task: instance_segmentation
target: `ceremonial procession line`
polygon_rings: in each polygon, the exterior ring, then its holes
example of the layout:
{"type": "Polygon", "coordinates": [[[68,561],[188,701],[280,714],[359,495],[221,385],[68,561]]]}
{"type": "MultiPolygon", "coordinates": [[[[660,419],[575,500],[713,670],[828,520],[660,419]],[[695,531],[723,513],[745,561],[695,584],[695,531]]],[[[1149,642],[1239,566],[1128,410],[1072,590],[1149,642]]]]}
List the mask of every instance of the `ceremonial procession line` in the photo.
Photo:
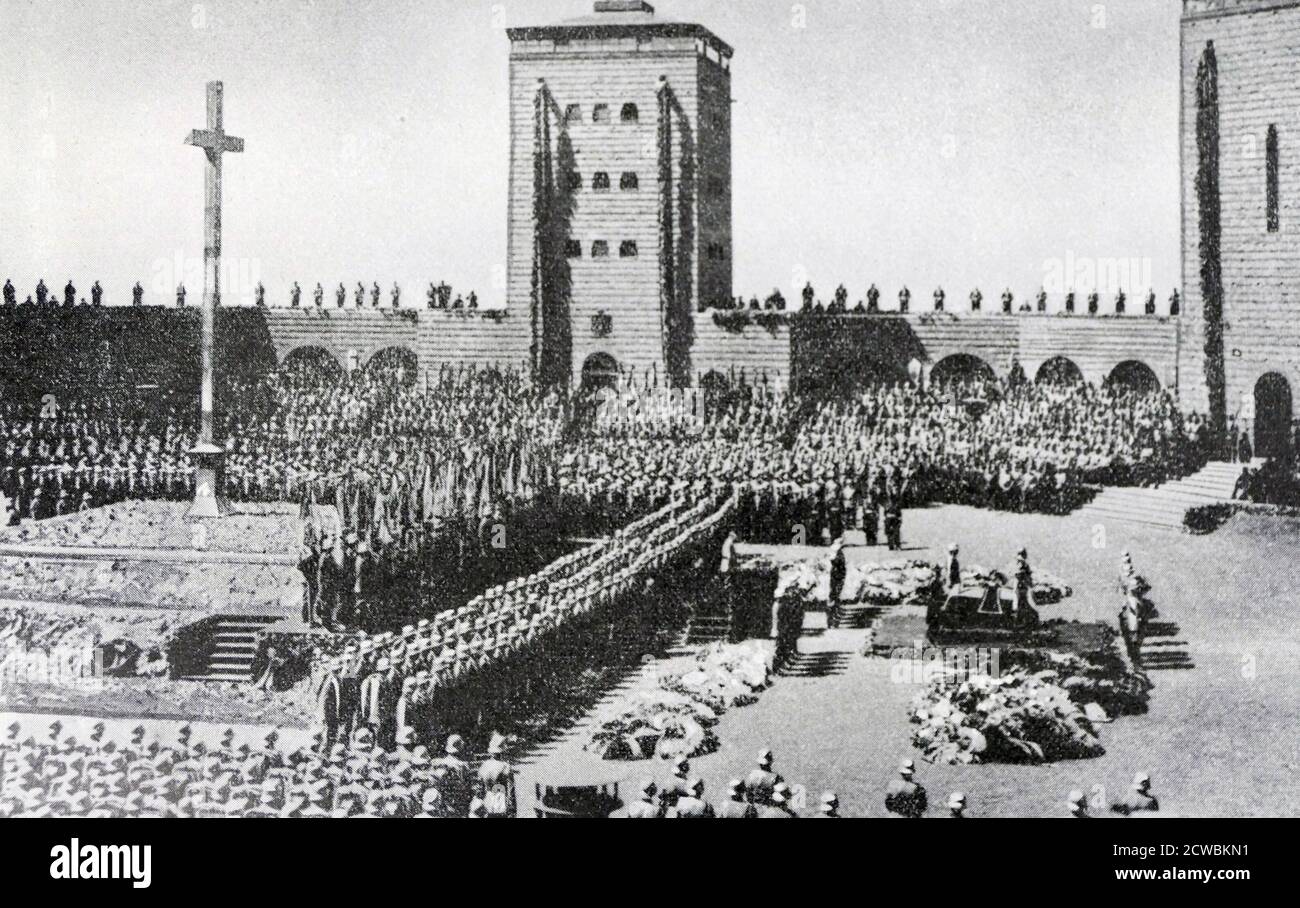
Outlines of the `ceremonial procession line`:
{"type": "MultiPolygon", "coordinates": [[[[734,496],[719,504],[715,495],[692,504],[681,498],[606,538],[561,558],[539,572],[494,587],[461,607],[403,628],[402,632],[363,636],[337,656],[316,652],[312,686],[318,693],[321,717],[331,741],[355,721],[373,726],[387,725],[393,717],[374,715],[383,699],[380,686],[418,698],[453,689],[513,660],[528,660],[528,651],[544,647],[553,632],[604,611],[659,574],[666,565],[696,551],[714,552],[720,530],[736,505],[734,496]],[[360,679],[362,691],[355,715],[349,707],[347,690],[360,679]]],[[[523,686],[530,680],[525,676],[509,678],[511,685],[523,686]]],[[[398,716],[393,728],[400,739],[405,723],[398,716]]]]}

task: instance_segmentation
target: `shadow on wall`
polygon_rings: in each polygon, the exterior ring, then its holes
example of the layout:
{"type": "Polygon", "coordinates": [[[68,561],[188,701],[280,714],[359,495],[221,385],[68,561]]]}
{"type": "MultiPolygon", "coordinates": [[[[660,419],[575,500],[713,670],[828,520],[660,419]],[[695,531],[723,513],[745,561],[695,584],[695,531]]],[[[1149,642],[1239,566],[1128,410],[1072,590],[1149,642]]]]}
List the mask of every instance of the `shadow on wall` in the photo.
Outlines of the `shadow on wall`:
{"type": "MultiPolygon", "coordinates": [[[[30,406],[39,406],[46,394],[64,397],[81,396],[90,387],[105,393],[133,393],[142,387],[156,387],[157,393],[197,397],[200,367],[200,311],[196,308],[129,307],[57,309],[16,309],[0,311],[0,391],[6,399],[30,406]]],[[[217,311],[216,358],[222,377],[240,381],[250,381],[275,368],[276,356],[264,314],[254,308],[225,308],[217,311]]]]}
{"type": "Polygon", "coordinates": [[[791,348],[792,386],[798,394],[848,395],[869,385],[884,382],[903,382],[908,380],[908,365],[913,360],[927,362],[928,353],[909,322],[902,318],[857,319],[849,317],[819,316],[815,318],[796,318],[791,321],[791,348]]]}

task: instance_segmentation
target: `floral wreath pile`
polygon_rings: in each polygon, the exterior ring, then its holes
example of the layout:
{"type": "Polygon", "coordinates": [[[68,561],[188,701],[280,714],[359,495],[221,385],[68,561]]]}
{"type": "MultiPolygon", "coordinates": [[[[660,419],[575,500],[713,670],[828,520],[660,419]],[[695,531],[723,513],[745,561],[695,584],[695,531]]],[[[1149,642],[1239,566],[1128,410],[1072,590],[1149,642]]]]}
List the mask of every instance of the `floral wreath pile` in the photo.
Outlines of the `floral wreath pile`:
{"type": "Polygon", "coordinates": [[[736,644],[715,643],[702,651],[685,671],[660,674],[654,688],[634,694],[620,713],[597,728],[585,748],[609,760],[640,760],[650,758],[698,757],[716,751],[720,745],[713,728],[724,711],[756,702],[757,694],[768,686],[773,668],[773,654],[769,644],[753,641],[736,644]]]}
{"type": "Polygon", "coordinates": [[[955,764],[995,762],[1035,764],[1059,760],[1095,757],[1104,753],[1095,728],[1095,721],[1086,709],[1074,702],[1068,691],[1057,684],[1058,673],[1050,671],[1031,673],[1022,668],[1016,668],[998,677],[977,675],[954,685],[950,679],[938,678],[913,702],[910,718],[914,725],[913,743],[929,762],[955,764]]]}
{"type": "Polygon", "coordinates": [[[919,560],[897,560],[877,564],[855,565],[846,573],[845,590],[857,590],[850,595],[855,602],[882,605],[901,605],[942,594],[941,575],[938,567],[930,562],[919,560]]]}
{"type": "Polygon", "coordinates": [[[1153,685],[1145,673],[1122,658],[1117,632],[1105,625],[1082,625],[1058,620],[1046,623],[1043,628],[1068,638],[1070,631],[1088,632],[1097,642],[1088,652],[1068,652],[1011,646],[1000,651],[1000,677],[977,675],[957,682],[951,673],[937,675],[912,704],[913,742],[929,761],[946,763],[1015,762],[1041,763],[1055,760],[1092,757],[1105,753],[1095,729],[1115,716],[1145,713],[1153,685]]]}

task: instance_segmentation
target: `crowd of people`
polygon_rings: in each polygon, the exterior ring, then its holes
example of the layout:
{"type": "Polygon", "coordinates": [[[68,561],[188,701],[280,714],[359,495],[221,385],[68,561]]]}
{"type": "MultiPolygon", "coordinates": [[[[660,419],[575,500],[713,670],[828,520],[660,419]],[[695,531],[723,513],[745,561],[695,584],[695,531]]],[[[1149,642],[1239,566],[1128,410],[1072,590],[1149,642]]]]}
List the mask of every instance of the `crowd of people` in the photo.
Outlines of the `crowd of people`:
{"type": "MultiPolygon", "coordinates": [[[[567,403],[561,394],[539,392],[517,371],[443,369],[419,384],[412,366],[397,363],[339,376],[313,362],[291,360],[283,369],[252,382],[229,381],[222,392],[219,437],[225,439],[224,494],[230,501],[297,502],[309,520],[300,560],[310,588],[303,618],[324,626],[394,624],[419,611],[425,597],[464,597],[472,578],[519,573],[551,555],[548,535],[536,530],[547,518],[567,403]],[[317,521],[315,504],[335,505],[339,521],[317,521]]],[[[128,499],[187,500],[194,492],[193,448],[199,438],[192,400],[181,404],[165,396],[91,393],[76,399],[51,399],[36,410],[18,401],[0,404],[0,482],[10,522],[55,517],[128,499]]]]}
{"type": "MultiPolygon", "coordinates": [[[[806,314],[842,315],[847,314],[876,314],[881,312],[881,291],[873,284],[855,304],[849,304],[849,291],[843,283],[836,288],[829,302],[824,302],[817,294],[811,283],[806,283],[800,293],[800,301],[795,311],[806,314]]],[[[742,297],[708,301],[702,305],[702,310],[766,312],[783,312],[787,310],[787,301],[778,288],[760,300],[756,294],[747,301],[742,297]]],[[[1040,289],[1031,303],[1027,296],[1017,304],[1015,294],[1008,288],[999,296],[999,310],[1003,315],[1036,313],[1045,315],[1049,310],[1049,297],[1046,290],[1040,289]]],[[[1179,316],[1182,301],[1176,288],[1169,297],[1165,313],[1159,313],[1155,290],[1149,290],[1143,302],[1142,314],[1149,316],[1160,314],[1179,316]]],[[[1112,300],[1110,315],[1123,316],[1129,313],[1128,295],[1120,289],[1112,300]]],[[[1086,314],[1096,316],[1102,313],[1101,294],[1094,290],[1087,295],[1084,304],[1086,314]]],[[[940,286],[932,295],[932,312],[952,311],[945,292],[940,286]]],[[[912,292],[906,286],[899,291],[896,312],[904,314],[911,312],[912,292]]],[[[1063,297],[1059,311],[1069,314],[1075,313],[1078,306],[1076,291],[1070,290],[1063,297]]],[[[969,312],[976,313],[984,312],[984,295],[977,287],[969,295],[969,312]]]]}
{"type": "MultiPolygon", "coordinates": [[[[874,385],[847,399],[817,399],[750,385],[719,396],[663,398],[626,388],[609,399],[539,390],[519,370],[443,368],[419,381],[414,364],[399,359],[341,376],[334,365],[292,358],[281,369],[253,380],[229,379],[220,393],[218,437],[224,439],[224,493],[231,501],[296,502],[308,520],[299,561],[307,583],[303,620],[329,628],[390,629],[462,603],[481,589],[539,569],[563,549],[553,528],[561,523],[572,538],[598,538],[674,500],[714,501],[735,495],[737,532],[744,541],[827,543],[854,528],[899,549],[903,509],[938,502],[1062,514],[1081,504],[1098,484],[1159,484],[1198,466],[1200,421],[1183,417],[1169,394],[1116,387],[975,380],[928,385],[874,385]],[[332,505],[337,519],[323,520],[316,505],[332,505]]],[[[19,402],[0,403],[0,484],[11,521],[54,517],[125,499],[188,499],[193,493],[194,406],[159,393],[154,396],[94,394],[32,408],[19,402]]]]}
{"type": "MultiPolygon", "coordinates": [[[[52,292],[42,278],[22,301],[18,301],[19,294],[11,279],[6,279],[3,291],[3,307],[70,308],[84,306],[104,306],[104,291],[98,279],[90,287],[90,301],[79,295],[74,281],[69,279],[60,297],[52,292]]],[[[467,295],[453,291],[452,286],[444,282],[430,282],[425,292],[425,308],[449,310],[478,310],[480,306],[477,293],[471,290],[467,295]]],[[[335,308],[346,308],[350,301],[354,308],[380,308],[385,293],[376,281],[368,289],[362,281],[351,290],[341,281],[331,292],[335,308]]],[[[304,307],[302,286],[295,281],[290,289],[287,304],[291,308],[304,307]]],[[[313,290],[311,304],[318,309],[326,307],[326,289],[318,282],[313,290]]],[[[268,306],[265,287],[260,281],[253,289],[253,304],[261,309],[268,306]]],[[[395,282],[386,294],[392,309],[401,309],[402,290],[395,282]]],[[[145,288],[138,281],[131,289],[132,306],[144,306],[145,288]]],[[[186,306],[189,293],[182,281],[175,289],[175,302],[178,309],[186,306]]]]}
{"type": "Polygon", "coordinates": [[[752,389],[705,414],[647,411],[621,403],[597,418],[567,447],[560,473],[561,496],[603,499],[606,510],[635,513],[649,496],[670,488],[738,492],[741,537],[753,541],[828,543],[849,528],[862,528],[873,545],[883,521],[891,543],[890,525],[904,508],[938,501],[1017,511],[1067,512],[1086,500],[1089,486],[1108,484],[1157,484],[1195,469],[1199,461],[1200,420],[1184,418],[1168,394],[1089,385],[993,382],[958,381],[939,386],[878,385],[845,400],[815,400],[752,389]]]}
{"type": "Polygon", "coordinates": [[[312,673],[320,723],[330,745],[362,727],[372,728],[379,743],[389,745],[411,734],[423,742],[439,739],[446,729],[480,725],[482,711],[506,705],[546,672],[541,670],[553,654],[591,653],[600,640],[614,634],[614,623],[654,622],[655,585],[667,581],[673,566],[707,564],[707,552],[715,551],[734,502],[711,499],[692,501],[681,496],[608,537],[563,556],[539,571],[490,588],[464,605],[393,631],[346,641],[341,652],[318,652],[312,673]]]}
{"type": "Polygon", "coordinates": [[[123,742],[106,735],[105,723],[97,723],[86,741],[64,733],[62,723],[54,721],[45,740],[20,739],[22,725],[13,722],[0,745],[0,817],[217,817],[336,818],[359,817],[482,818],[515,816],[514,769],[505,758],[507,739],[493,734],[484,759],[470,753],[459,734],[448,737],[442,755],[434,758],[426,747],[405,740],[386,749],[376,745],[372,731],[362,727],[349,740],[326,746],[318,735],[311,746],[284,748],[278,731],[270,730],[259,747],[236,743],[235,729],[226,729],[219,744],[210,747],[195,739],[190,725],[182,725],[174,741],[164,743],[139,724],[123,742]]]}
{"type": "MultiPolygon", "coordinates": [[[[450,734],[437,757],[408,735],[384,748],[369,728],[359,728],[347,740],[328,744],[318,732],[310,745],[288,748],[273,728],[257,746],[236,743],[236,730],[227,727],[215,747],[196,740],[191,726],[182,724],[174,739],[165,743],[138,724],[124,741],[107,735],[105,722],[96,723],[85,741],[66,734],[61,721],[51,722],[45,740],[21,736],[22,724],[12,722],[0,744],[0,817],[183,817],[338,818],[361,817],[450,818],[512,818],[520,815],[517,770],[509,759],[510,738],[493,732],[483,755],[472,754],[463,736],[450,734]]],[[[676,758],[666,779],[645,778],[634,788],[623,791],[611,818],[839,818],[842,808],[837,794],[826,790],[809,806],[803,786],[789,784],[777,770],[772,750],[762,750],[753,769],[730,780],[723,796],[711,799],[686,758],[676,758]]],[[[927,790],[916,778],[915,762],[905,758],[883,794],[883,816],[967,818],[967,796],[952,791],[937,813],[931,813],[927,790]]],[[[1105,811],[1121,817],[1160,812],[1149,774],[1140,771],[1122,795],[1108,802],[1071,790],[1064,805],[1068,816],[1086,819],[1105,811]]],[[[533,808],[540,814],[556,813],[544,801],[533,808]]]]}

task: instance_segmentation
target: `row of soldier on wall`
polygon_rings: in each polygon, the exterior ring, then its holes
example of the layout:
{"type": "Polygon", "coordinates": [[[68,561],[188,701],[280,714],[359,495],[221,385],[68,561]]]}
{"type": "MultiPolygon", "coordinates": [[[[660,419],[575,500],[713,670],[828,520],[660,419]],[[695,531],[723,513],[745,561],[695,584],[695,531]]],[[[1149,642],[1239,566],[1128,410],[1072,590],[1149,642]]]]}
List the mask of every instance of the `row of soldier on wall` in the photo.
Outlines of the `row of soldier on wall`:
{"type": "MultiPolygon", "coordinates": [[[[802,288],[798,313],[845,314],[874,314],[884,312],[880,307],[881,293],[873,283],[864,297],[850,306],[848,290],[843,284],[839,285],[828,303],[818,297],[810,282],[802,288]]],[[[703,303],[702,309],[779,312],[787,310],[787,302],[779,290],[774,290],[762,300],[756,294],[747,301],[742,297],[703,303]]],[[[1049,296],[1046,290],[1040,289],[1031,304],[1027,297],[1017,304],[1015,294],[1008,288],[1000,295],[999,310],[1003,315],[1036,313],[1045,315],[1049,310],[1049,296]]],[[[1149,316],[1164,315],[1179,316],[1181,308],[1181,298],[1176,288],[1168,298],[1166,312],[1159,314],[1155,290],[1149,290],[1143,302],[1142,314],[1149,316]]],[[[1122,289],[1114,295],[1110,313],[1117,316],[1129,315],[1129,298],[1122,289]]],[[[1102,314],[1100,292],[1094,291],[1086,295],[1083,312],[1095,316],[1102,314]]],[[[931,312],[950,311],[946,292],[940,287],[934,291],[931,312]]],[[[896,313],[906,314],[911,311],[912,292],[905,286],[899,292],[896,313]]],[[[1076,291],[1070,290],[1064,294],[1059,312],[1074,314],[1078,307],[1076,291]]],[[[969,294],[969,313],[981,313],[984,309],[984,296],[978,288],[969,294]]]]}

